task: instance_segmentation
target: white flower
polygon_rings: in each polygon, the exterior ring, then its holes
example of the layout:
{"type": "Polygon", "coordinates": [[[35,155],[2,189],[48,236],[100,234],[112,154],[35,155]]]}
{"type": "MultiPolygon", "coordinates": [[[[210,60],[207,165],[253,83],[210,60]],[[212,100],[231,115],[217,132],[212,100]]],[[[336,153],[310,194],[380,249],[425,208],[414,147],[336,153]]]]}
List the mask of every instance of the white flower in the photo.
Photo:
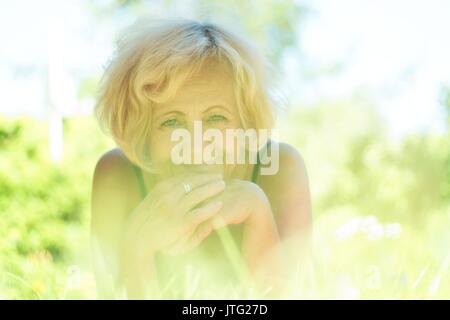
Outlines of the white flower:
{"type": "Polygon", "coordinates": [[[396,223],[390,223],[392,224],[387,224],[385,225],[385,229],[386,237],[392,239],[398,238],[400,235],[402,230],[401,225],[402,224],[396,223]]]}
{"type": "Polygon", "coordinates": [[[358,232],[360,228],[361,221],[361,217],[354,217],[344,224],[337,229],[335,233],[335,236],[337,240],[344,240],[352,236],[358,232]]]}

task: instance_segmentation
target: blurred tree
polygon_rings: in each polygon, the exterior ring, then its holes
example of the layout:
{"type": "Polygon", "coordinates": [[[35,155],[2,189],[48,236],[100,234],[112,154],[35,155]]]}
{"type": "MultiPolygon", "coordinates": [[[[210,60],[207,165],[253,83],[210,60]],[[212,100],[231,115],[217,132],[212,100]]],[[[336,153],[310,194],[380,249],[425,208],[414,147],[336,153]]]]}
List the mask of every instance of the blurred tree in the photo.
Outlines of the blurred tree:
{"type": "Polygon", "coordinates": [[[446,138],[443,149],[446,150],[447,154],[445,165],[445,172],[444,177],[446,181],[446,185],[445,189],[444,194],[448,202],[450,202],[450,85],[444,86],[441,90],[441,105],[443,106],[447,119],[447,133],[446,138]]]}
{"type": "Polygon", "coordinates": [[[314,198],[313,204],[315,214],[321,215],[333,209],[346,207],[361,215],[372,215],[387,221],[406,221],[416,227],[424,226],[431,212],[442,210],[448,204],[448,178],[443,178],[448,170],[448,149],[441,146],[449,144],[445,137],[425,134],[412,134],[398,141],[389,138],[382,119],[372,104],[366,100],[357,98],[340,101],[326,101],[309,108],[296,108],[282,126],[287,126],[285,139],[297,146],[304,155],[310,174],[314,198]]]}
{"type": "Polygon", "coordinates": [[[230,27],[238,26],[240,30],[248,33],[265,51],[275,65],[279,65],[284,49],[297,47],[299,29],[308,13],[308,8],[293,0],[267,0],[253,1],[231,0],[189,0],[185,1],[175,0],[146,1],[142,0],[117,0],[108,2],[86,2],[86,5],[100,21],[108,21],[113,29],[119,31],[120,27],[129,24],[137,18],[146,16],[150,17],[167,18],[179,16],[214,22],[224,23],[230,27]]]}
{"type": "Polygon", "coordinates": [[[444,86],[441,90],[441,104],[443,107],[447,117],[447,128],[450,132],[450,86],[444,86]]]}

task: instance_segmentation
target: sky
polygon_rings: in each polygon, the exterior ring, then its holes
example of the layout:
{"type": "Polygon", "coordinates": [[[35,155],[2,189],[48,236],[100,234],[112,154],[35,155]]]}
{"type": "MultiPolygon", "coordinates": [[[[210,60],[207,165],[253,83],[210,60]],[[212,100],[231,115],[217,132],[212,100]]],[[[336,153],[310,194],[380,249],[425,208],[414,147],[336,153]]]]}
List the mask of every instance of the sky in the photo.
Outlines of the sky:
{"type": "MultiPolygon", "coordinates": [[[[358,90],[363,90],[371,95],[380,111],[387,119],[391,133],[398,136],[411,132],[424,131],[440,131],[444,128],[445,120],[439,100],[441,86],[450,83],[450,1],[444,0],[421,1],[417,0],[374,1],[366,0],[320,0],[306,2],[312,9],[311,16],[301,31],[299,41],[306,57],[310,63],[326,66],[341,63],[340,71],[328,76],[323,76],[306,84],[306,88],[301,93],[300,101],[314,102],[320,99],[330,99],[334,97],[345,97],[358,90]]],[[[295,57],[289,57],[290,63],[296,65],[295,57]]]]}
{"type": "MultiPolygon", "coordinates": [[[[289,74],[289,70],[300,70],[294,66],[305,64],[325,67],[339,66],[334,73],[324,74],[302,83],[302,90],[293,90],[301,96],[295,97],[304,104],[312,104],[319,100],[346,97],[357,91],[362,90],[371,96],[382,114],[386,117],[391,133],[398,136],[415,131],[441,131],[444,125],[444,118],[439,102],[439,90],[442,85],[450,83],[450,41],[448,41],[450,28],[450,1],[442,0],[397,0],[393,1],[381,0],[317,0],[313,1],[300,1],[311,9],[310,16],[300,29],[299,40],[305,61],[301,61],[296,54],[286,55],[284,63],[287,71],[286,78],[292,83],[299,83],[295,71],[289,74]]],[[[42,116],[48,108],[48,98],[45,94],[49,81],[51,85],[50,96],[55,106],[68,115],[74,112],[88,112],[92,106],[76,100],[75,79],[101,71],[113,48],[111,40],[114,32],[104,24],[93,22],[79,0],[58,1],[54,0],[30,1],[22,0],[12,1],[0,0],[0,36],[2,40],[0,55],[0,114],[15,115],[24,113],[35,116],[42,116]]]]}

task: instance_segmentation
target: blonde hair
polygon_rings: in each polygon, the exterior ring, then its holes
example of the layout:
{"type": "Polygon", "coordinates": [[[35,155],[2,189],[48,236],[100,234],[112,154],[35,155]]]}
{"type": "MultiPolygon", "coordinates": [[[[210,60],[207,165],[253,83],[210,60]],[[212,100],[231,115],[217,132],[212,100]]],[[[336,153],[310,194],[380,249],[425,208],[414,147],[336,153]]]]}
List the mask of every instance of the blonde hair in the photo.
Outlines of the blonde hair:
{"type": "Polygon", "coordinates": [[[95,110],[95,114],[103,130],[111,135],[117,144],[131,161],[149,171],[153,169],[149,160],[148,135],[150,129],[152,105],[166,101],[176,94],[177,88],[201,67],[206,60],[213,59],[227,64],[233,76],[236,103],[243,128],[272,129],[275,121],[274,104],[270,96],[268,88],[270,66],[267,61],[252,44],[233,33],[217,25],[182,19],[172,20],[157,20],[153,19],[140,21],[124,31],[122,37],[118,39],[116,53],[105,69],[95,110]]]}

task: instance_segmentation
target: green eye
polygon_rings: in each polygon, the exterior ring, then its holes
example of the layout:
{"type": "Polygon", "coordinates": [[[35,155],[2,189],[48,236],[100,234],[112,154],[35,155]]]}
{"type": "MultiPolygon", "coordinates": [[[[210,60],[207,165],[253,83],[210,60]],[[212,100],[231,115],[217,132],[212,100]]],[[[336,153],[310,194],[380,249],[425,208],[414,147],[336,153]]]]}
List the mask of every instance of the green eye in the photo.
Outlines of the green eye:
{"type": "Polygon", "coordinates": [[[215,114],[208,117],[206,121],[208,122],[223,121],[229,120],[227,118],[219,114],[215,114]]]}
{"type": "Polygon", "coordinates": [[[177,126],[179,123],[177,119],[173,118],[171,119],[165,120],[161,125],[161,127],[170,127],[177,126]]]}

